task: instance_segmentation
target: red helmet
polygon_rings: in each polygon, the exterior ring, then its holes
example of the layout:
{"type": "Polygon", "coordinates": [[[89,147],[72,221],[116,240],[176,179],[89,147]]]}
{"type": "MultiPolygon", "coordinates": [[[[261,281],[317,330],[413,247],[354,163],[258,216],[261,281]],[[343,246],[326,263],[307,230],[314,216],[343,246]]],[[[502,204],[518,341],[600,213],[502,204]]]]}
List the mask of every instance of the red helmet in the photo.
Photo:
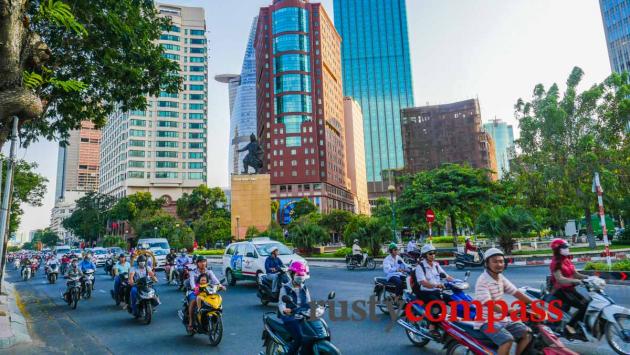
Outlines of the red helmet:
{"type": "Polygon", "coordinates": [[[555,251],[562,247],[567,246],[568,246],[568,244],[564,239],[558,238],[556,239],[554,239],[550,244],[550,248],[554,251],[555,251]]]}

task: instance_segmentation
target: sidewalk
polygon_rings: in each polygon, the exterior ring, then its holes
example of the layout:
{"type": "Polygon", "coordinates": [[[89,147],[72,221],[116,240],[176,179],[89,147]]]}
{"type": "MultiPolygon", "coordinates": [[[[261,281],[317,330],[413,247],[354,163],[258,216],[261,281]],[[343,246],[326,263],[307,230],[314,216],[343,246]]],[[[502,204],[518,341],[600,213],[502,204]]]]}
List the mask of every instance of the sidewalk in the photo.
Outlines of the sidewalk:
{"type": "Polygon", "coordinates": [[[19,296],[13,285],[5,280],[3,280],[2,287],[2,291],[0,294],[0,350],[10,348],[17,344],[24,343],[29,343],[32,341],[28,331],[27,323],[19,306],[20,303],[19,296]]]}

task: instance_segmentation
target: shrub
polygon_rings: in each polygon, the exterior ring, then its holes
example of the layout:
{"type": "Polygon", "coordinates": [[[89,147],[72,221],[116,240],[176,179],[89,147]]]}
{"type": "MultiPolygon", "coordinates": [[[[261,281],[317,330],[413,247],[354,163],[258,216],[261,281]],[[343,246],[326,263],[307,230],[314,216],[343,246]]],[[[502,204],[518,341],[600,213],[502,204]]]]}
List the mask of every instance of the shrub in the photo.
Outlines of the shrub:
{"type": "MultiPolygon", "coordinates": [[[[630,271],[630,260],[623,260],[612,263],[611,271],[630,271]]],[[[607,271],[608,271],[608,265],[604,262],[590,262],[585,265],[584,270],[607,271]]]]}
{"type": "Polygon", "coordinates": [[[222,255],[224,254],[224,250],[222,249],[212,249],[208,250],[197,250],[192,253],[195,255],[222,255]]]}
{"type": "Polygon", "coordinates": [[[119,247],[123,249],[124,250],[126,250],[128,246],[126,240],[123,238],[119,236],[105,236],[102,242],[102,246],[107,248],[108,247],[119,247]]]}

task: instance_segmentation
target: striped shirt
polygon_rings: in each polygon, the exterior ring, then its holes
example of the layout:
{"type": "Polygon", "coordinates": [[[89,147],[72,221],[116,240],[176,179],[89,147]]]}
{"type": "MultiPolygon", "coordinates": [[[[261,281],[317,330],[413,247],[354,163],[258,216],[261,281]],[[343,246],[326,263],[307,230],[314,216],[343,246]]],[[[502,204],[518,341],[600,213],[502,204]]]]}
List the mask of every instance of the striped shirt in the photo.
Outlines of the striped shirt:
{"type": "MultiPolygon", "coordinates": [[[[510,281],[501,274],[498,275],[498,280],[496,280],[489,275],[485,270],[477,280],[475,288],[475,295],[474,299],[483,304],[489,301],[496,301],[501,300],[505,301],[503,298],[504,292],[510,295],[514,295],[518,290],[510,281]]],[[[480,327],[488,318],[488,307],[482,307],[482,311],[484,322],[477,322],[476,327],[480,327]]],[[[494,318],[497,322],[509,322],[510,318],[507,314],[503,319],[499,321],[501,314],[495,311],[494,318]]]]}

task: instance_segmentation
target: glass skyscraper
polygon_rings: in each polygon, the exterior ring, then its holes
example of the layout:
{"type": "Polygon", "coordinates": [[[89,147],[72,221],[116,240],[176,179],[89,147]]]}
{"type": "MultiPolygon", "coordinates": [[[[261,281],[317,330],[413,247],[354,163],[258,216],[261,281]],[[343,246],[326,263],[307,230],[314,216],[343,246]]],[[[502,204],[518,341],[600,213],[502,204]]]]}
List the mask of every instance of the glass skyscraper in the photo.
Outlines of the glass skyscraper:
{"type": "Polygon", "coordinates": [[[509,161],[511,148],[514,146],[513,126],[496,119],[484,124],[483,127],[492,137],[494,141],[497,165],[497,172],[500,180],[506,173],[510,171],[509,161]]]}
{"type": "Polygon", "coordinates": [[[401,168],[404,166],[403,149],[401,134],[400,117],[401,109],[414,106],[407,23],[406,5],[405,0],[334,0],[334,18],[335,26],[342,38],[343,95],[351,97],[358,102],[361,107],[364,119],[365,153],[368,187],[372,199],[387,190],[388,181],[382,181],[382,170],[401,168]]]}
{"type": "Polygon", "coordinates": [[[600,6],[605,32],[610,63],[611,67],[614,72],[630,71],[630,0],[600,0],[600,6]]]}

